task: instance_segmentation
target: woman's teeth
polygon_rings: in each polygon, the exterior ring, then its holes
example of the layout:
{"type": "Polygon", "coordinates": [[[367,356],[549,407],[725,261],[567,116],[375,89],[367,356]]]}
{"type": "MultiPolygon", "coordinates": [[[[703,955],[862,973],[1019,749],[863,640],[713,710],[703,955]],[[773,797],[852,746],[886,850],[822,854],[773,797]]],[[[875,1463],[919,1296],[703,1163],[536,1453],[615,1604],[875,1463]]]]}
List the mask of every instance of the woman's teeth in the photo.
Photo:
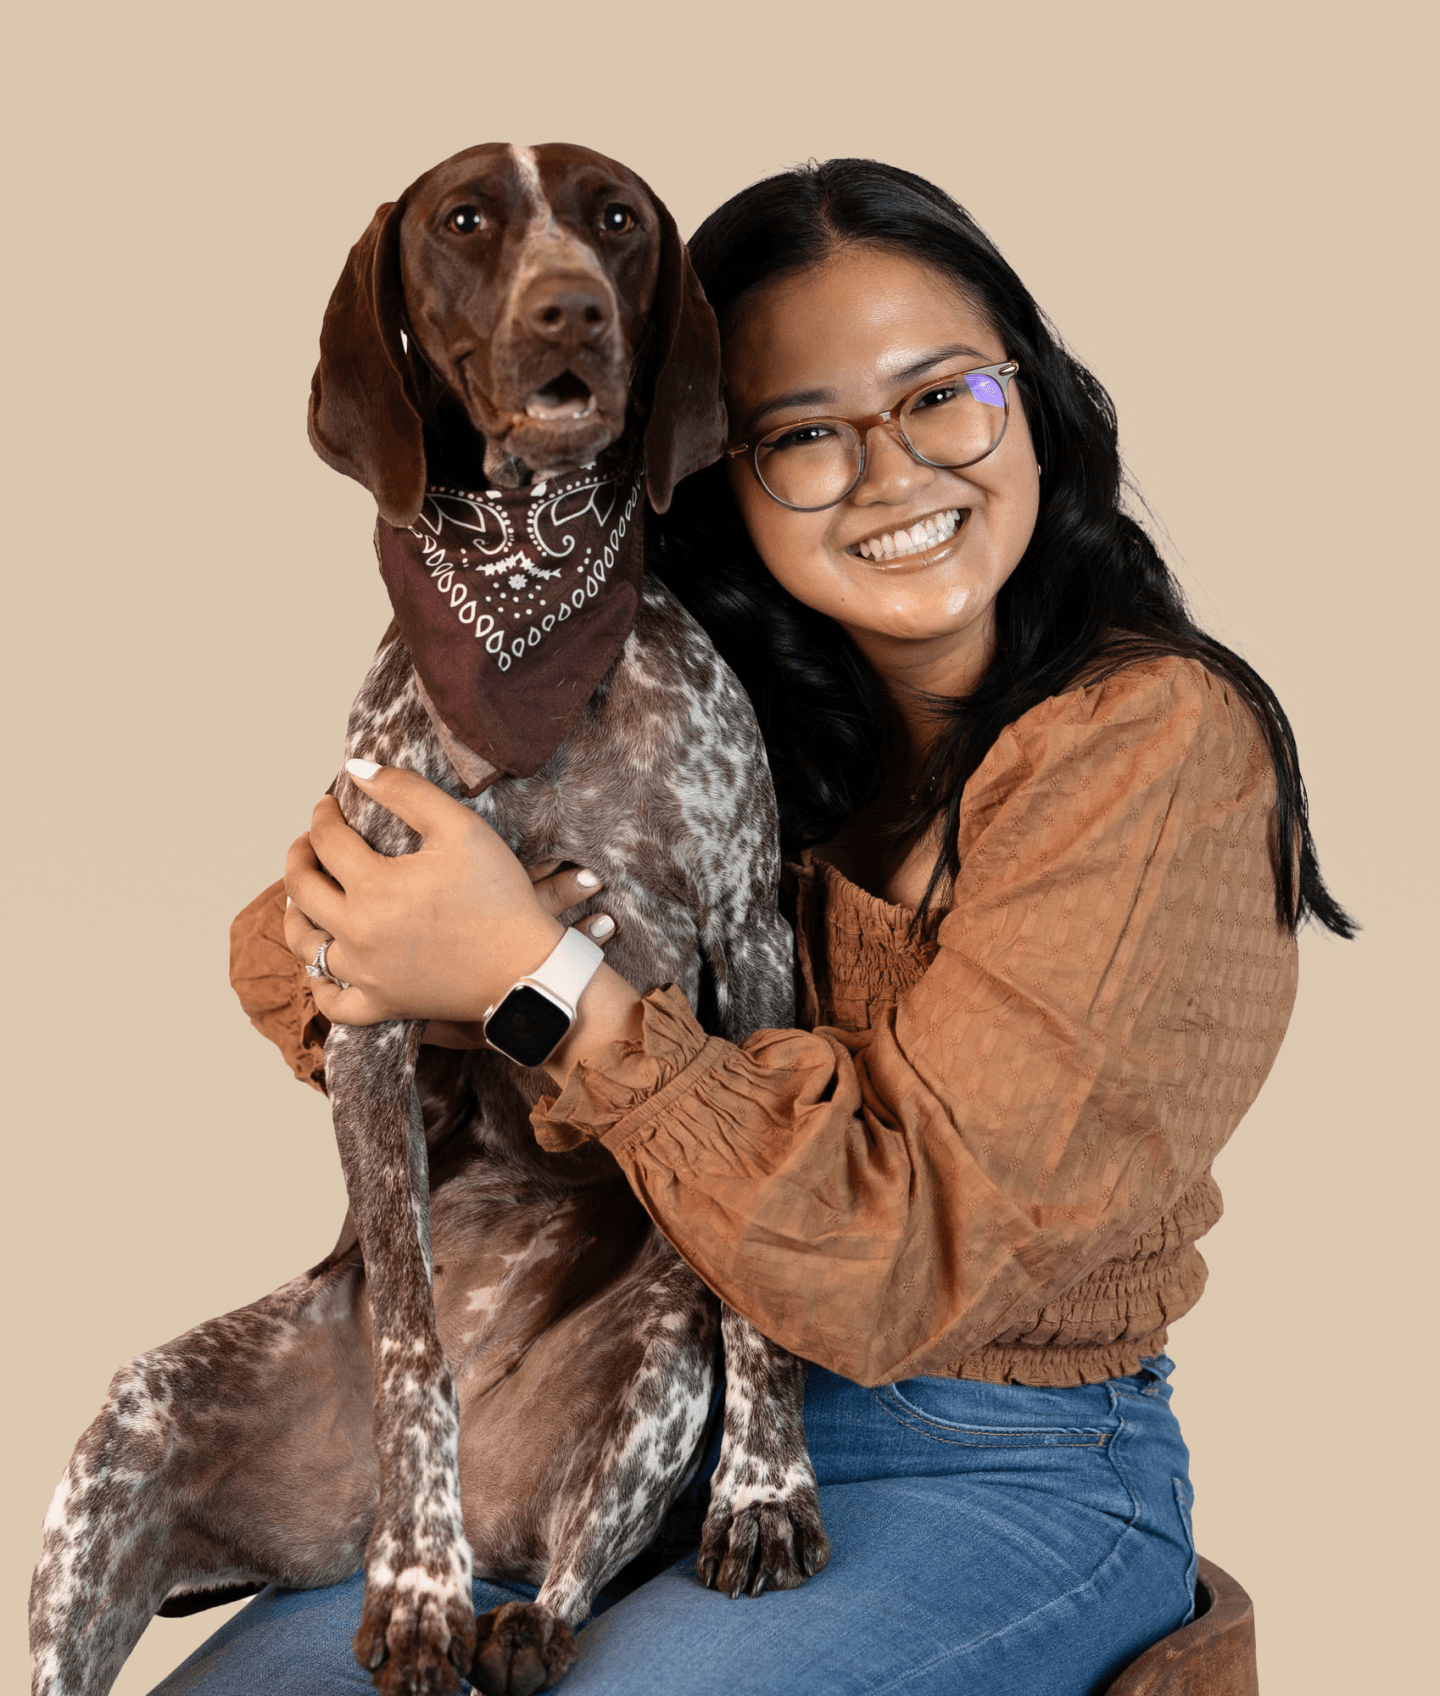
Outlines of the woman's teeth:
{"type": "Polygon", "coordinates": [[[861,557],[877,561],[893,559],[920,552],[937,546],[952,537],[961,521],[958,509],[921,520],[907,529],[901,529],[860,543],[856,550],[861,557]]]}

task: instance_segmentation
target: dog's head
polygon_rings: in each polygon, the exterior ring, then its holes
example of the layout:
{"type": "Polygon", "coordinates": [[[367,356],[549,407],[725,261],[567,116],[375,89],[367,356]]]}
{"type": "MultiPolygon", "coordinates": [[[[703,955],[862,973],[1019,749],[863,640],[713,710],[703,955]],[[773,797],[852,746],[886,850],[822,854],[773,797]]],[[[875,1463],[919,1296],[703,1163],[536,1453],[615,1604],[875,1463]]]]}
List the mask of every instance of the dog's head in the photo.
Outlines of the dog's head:
{"type": "Polygon", "coordinates": [[[389,522],[408,526],[420,511],[427,480],[427,438],[432,457],[446,428],[466,434],[476,476],[512,486],[529,474],[565,472],[592,461],[634,424],[642,430],[647,493],[656,511],[666,511],[676,482],[717,458],[726,441],[718,331],[672,217],[639,176],[599,154],[567,143],[525,148],[491,144],[465,150],[420,177],[395,202],[381,206],[350,255],[325,313],[309,409],[310,440],[325,462],[366,485],[389,522]]]}

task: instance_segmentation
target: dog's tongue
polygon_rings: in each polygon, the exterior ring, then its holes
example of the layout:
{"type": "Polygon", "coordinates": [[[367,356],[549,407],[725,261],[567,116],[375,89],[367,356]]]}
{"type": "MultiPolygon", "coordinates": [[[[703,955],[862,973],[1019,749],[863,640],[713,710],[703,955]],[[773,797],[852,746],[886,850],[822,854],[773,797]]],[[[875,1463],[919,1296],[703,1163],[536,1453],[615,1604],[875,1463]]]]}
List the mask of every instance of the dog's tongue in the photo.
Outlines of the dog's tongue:
{"type": "Polygon", "coordinates": [[[550,382],[532,393],[525,405],[526,416],[540,420],[579,419],[590,415],[596,408],[595,398],[588,385],[567,369],[550,382]]]}

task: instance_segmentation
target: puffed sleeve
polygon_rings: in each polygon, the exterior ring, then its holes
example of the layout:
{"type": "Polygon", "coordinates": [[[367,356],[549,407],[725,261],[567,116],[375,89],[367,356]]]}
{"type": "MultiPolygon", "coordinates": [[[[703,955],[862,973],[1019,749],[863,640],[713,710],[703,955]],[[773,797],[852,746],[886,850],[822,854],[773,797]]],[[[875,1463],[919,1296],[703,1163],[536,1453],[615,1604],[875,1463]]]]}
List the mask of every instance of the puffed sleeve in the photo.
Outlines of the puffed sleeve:
{"type": "Polygon", "coordinates": [[[663,1232],[720,1296],[791,1351],[865,1384],[949,1369],[1134,1244],[1207,1170],[1266,1078],[1287,1023],[1295,987],[1295,941],[1277,921],[1270,856],[1275,784],[1264,744],[1246,708],[1197,663],[1164,658],[1045,701],[1005,731],[967,787],[961,818],[961,872],[931,962],[871,1030],[761,1030],[739,1047],[706,1035],[673,987],[645,999],[640,1037],[612,1044],[535,1110],[542,1144],[602,1140],[663,1232]]]}
{"type": "Polygon", "coordinates": [[[316,1007],[302,967],[286,944],[283,933],[285,892],[283,882],[278,881],[263,891],[232,921],[230,933],[230,982],[256,1030],[276,1044],[294,1076],[324,1093],[324,1042],[330,1025],[316,1007]]]}

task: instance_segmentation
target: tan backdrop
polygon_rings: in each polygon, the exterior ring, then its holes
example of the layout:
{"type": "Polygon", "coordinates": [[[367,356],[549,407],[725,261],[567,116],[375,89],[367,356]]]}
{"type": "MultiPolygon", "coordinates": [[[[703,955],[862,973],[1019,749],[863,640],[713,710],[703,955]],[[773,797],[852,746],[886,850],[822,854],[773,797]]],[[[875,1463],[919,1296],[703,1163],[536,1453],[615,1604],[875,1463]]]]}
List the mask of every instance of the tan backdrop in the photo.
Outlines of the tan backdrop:
{"type": "MultiPolygon", "coordinates": [[[[1435,553],[1423,492],[1433,481],[1433,203],[1421,191],[1426,58],[1419,8],[1219,0],[1202,7],[729,2],[723,6],[374,4],[106,5],[84,0],[12,22],[5,91],[7,600],[8,1099],[3,1687],[24,1685],[23,1602],[44,1508],[70,1448],[121,1361],[293,1275],[330,1244],[343,1199],[326,1111],[249,1028],[225,983],[227,921],[273,876],[335,768],[346,707],[388,614],[370,550],[371,503],[311,455],[302,418],[321,312],[346,252],[376,206],[441,157],[479,140],[581,140],[626,160],[657,186],[686,230],[739,185],[811,155],[874,154],[934,177],[972,209],[1117,400],[1128,461],[1203,617],[1272,681],[1296,724],[1327,874],[1367,927],[1352,946],[1307,934],[1299,1006],[1276,1072],[1218,1168],[1229,1211],[1206,1245],[1212,1284],[1199,1310],[1176,1328],[1177,1404],[1194,1453],[1199,1543],[1254,1594],[1267,1696],[1414,1687],[1430,1668],[1418,1627],[1435,1382],[1430,1270],[1435,1114],[1421,1075],[1433,941],[1428,737],[1435,553]]],[[[218,1620],[154,1624],[116,1687],[139,1696],[218,1620]]]]}

